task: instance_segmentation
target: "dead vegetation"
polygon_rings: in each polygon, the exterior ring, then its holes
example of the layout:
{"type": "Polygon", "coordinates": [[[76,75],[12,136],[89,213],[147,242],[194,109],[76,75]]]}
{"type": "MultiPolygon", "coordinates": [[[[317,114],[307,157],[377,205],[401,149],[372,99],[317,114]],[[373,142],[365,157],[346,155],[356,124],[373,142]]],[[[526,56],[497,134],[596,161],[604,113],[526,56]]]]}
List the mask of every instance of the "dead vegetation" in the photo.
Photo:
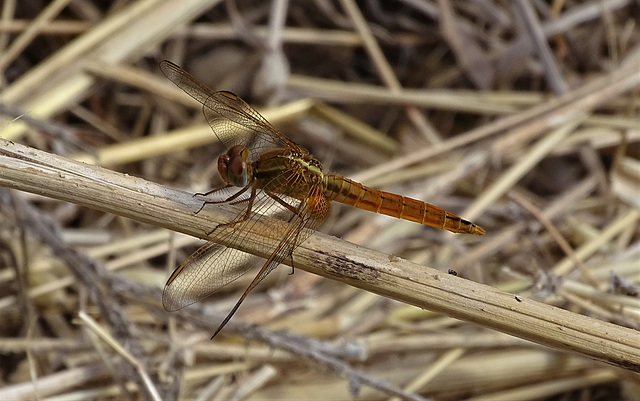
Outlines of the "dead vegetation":
{"type": "Polygon", "coordinates": [[[149,0],[104,2],[4,0],[0,22],[0,114],[0,182],[1,188],[0,399],[369,399],[505,400],[572,399],[637,399],[640,367],[640,229],[640,125],[638,97],[640,78],[638,3],[630,0],[568,2],[514,1],[257,1],[149,0]],[[222,150],[196,103],[159,73],[158,63],[165,58],[179,64],[213,88],[233,91],[255,106],[287,136],[310,150],[328,169],[372,186],[434,203],[481,225],[488,233],[481,237],[462,236],[337,205],[322,230],[329,235],[314,235],[294,253],[295,274],[281,265],[250,295],[230,324],[213,342],[209,337],[253,277],[242,277],[209,300],[171,314],[162,310],[161,289],[170,273],[197,246],[197,240],[174,232],[203,237],[229,210],[211,207],[194,216],[201,203],[189,195],[217,186],[217,156],[222,150]]]}

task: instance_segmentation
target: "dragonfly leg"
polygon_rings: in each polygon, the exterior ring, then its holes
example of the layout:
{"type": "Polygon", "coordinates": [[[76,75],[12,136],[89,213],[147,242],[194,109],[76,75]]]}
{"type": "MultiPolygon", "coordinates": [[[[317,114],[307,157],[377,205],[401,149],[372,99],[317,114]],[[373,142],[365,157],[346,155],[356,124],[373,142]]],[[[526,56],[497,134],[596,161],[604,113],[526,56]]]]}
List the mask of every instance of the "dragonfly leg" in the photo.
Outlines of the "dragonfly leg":
{"type": "Polygon", "coordinates": [[[231,202],[229,203],[232,205],[239,205],[243,203],[245,203],[249,201],[249,199],[241,199],[243,200],[239,200],[231,202]]]}
{"type": "MultiPolygon", "coordinates": [[[[200,209],[195,213],[197,214],[203,209],[205,205],[210,204],[218,204],[227,203],[232,201],[236,199],[245,192],[246,192],[250,185],[249,184],[234,194],[223,200],[219,201],[204,201],[200,209]]],[[[219,191],[234,186],[232,185],[226,185],[228,186],[221,187],[213,190],[206,193],[197,193],[193,196],[207,196],[211,194],[219,191]]]]}
{"type": "Polygon", "coordinates": [[[206,235],[210,235],[219,228],[224,227],[232,226],[246,221],[250,218],[254,200],[256,196],[256,186],[252,184],[249,184],[240,191],[224,201],[216,202],[206,202],[209,203],[225,203],[234,199],[241,195],[243,193],[251,186],[251,194],[248,199],[245,200],[248,202],[245,212],[242,217],[237,218],[229,222],[219,224],[206,235]]]}
{"type": "MultiPolygon", "coordinates": [[[[265,191],[266,194],[282,206],[287,209],[293,213],[289,221],[290,222],[297,216],[302,216],[302,208],[305,203],[301,201],[299,206],[295,207],[285,201],[276,195],[276,194],[269,191],[265,191]]],[[[291,270],[290,275],[293,275],[295,270],[293,256],[291,253],[290,257],[291,261],[291,270]]],[[[295,239],[294,243],[298,243],[299,241],[300,232],[298,232],[295,239]]]]}
{"type": "Polygon", "coordinates": [[[290,255],[291,265],[291,273],[290,271],[289,275],[293,275],[295,272],[294,262],[293,258],[293,254],[290,255]]]}
{"type": "MultiPolygon", "coordinates": [[[[291,271],[289,274],[289,275],[293,275],[295,271],[295,266],[293,257],[293,253],[292,252],[289,256],[289,257],[291,261],[291,271]]],[[[296,235],[296,237],[294,241],[296,244],[300,243],[300,238],[299,240],[302,231],[299,231],[296,235]]]]}
{"type": "Polygon", "coordinates": [[[299,207],[295,207],[291,205],[282,199],[277,196],[276,194],[269,191],[265,191],[266,194],[282,206],[287,209],[295,215],[300,215],[301,211],[301,206],[303,205],[302,201],[299,207]]]}
{"type": "Polygon", "coordinates": [[[200,213],[203,209],[204,207],[207,203],[208,202],[203,202],[203,204],[201,206],[195,213],[196,214],[200,213]]]}
{"type": "Polygon", "coordinates": [[[224,185],[226,186],[219,187],[209,191],[205,193],[195,193],[194,196],[208,196],[221,190],[226,189],[233,186],[234,185],[228,184],[224,185]]]}

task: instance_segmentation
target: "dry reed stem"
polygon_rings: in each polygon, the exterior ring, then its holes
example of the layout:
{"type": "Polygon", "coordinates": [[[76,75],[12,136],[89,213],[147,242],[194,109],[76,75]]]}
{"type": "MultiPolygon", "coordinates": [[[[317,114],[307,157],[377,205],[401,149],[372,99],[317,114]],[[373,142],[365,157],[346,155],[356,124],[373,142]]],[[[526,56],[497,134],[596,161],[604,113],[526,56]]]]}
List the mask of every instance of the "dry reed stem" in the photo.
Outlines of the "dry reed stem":
{"type": "MultiPolygon", "coordinates": [[[[513,295],[498,291],[493,288],[447,275],[438,271],[370,251],[334,238],[318,234],[306,241],[294,254],[296,267],[382,295],[461,319],[470,321],[551,347],[575,352],[631,370],[640,371],[640,346],[634,339],[636,332],[530,300],[518,301],[513,295]]],[[[8,142],[3,140],[1,148],[0,185],[55,198],[141,221],[205,239],[210,227],[233,218],[233,208],[221,207],[194,215],[193,211],[199,209],[199,202],[188,194],[162,187],[146,181],[90,166],[8,142]]],[[[267,219],[256,226],[241,250],[263,257],[268,257],[250,246],[261,243],[260,239],[273,223],[267,219]]],[[[584,257],[580,249],[575,254],[584,257]]]]}

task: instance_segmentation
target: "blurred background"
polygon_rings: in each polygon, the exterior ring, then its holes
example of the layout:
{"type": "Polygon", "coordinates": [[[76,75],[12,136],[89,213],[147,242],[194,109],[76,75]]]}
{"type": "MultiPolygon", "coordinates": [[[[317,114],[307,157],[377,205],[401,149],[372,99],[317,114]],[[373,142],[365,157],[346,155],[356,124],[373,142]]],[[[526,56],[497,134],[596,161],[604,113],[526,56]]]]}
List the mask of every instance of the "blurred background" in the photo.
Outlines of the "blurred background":
{"type": "MultiPolygon", "coordinates": [[[[3,0],[0,4],[0,138],[196,194],[220,186],[216,157],[225,150],[204,120],[201,107],[160,73],[159,61],[171,60],[215,90],[233,91],[257,109],[285,135],[311,152],[328,170],[374,187],[429,202],[481,225],[488,233],[483,237],[459,235],[336,204],[321,231],[371,249],[619,325],[636,329],[640,326],[640,230],[639,15],[638,1],[354,0],[329,1],[77,0],[3,0]]],[[[421,396],[439,400],[478,399],[582,400],[639,399],[638,375],[375,295],[286,266],[276,269],[247,299],[233,319],[257,326],[230,326],[211,342],[208,337],[254,277],[242,277],[206,301],[170,315],[161,308],[161,290],[172,270],[202,242],[115,215],[28,193],[0,188],[0,381],[0,399],[372,399],[421,396]],[[70,268],[24,220],[20,204],[33,206],[57,231],[70,252],[81,251],[87,277],[70,268]]]]}

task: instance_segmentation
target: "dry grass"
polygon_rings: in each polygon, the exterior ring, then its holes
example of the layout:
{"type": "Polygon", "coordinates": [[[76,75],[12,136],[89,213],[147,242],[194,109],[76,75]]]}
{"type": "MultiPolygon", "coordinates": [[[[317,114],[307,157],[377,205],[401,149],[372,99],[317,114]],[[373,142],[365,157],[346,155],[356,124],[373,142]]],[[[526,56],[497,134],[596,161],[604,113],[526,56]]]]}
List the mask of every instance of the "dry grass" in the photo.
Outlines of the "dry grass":
{"type": "MultiPolygon", "coordinates": [[[[640,77],[638,6],[633,1],[537,2],[368,1],[300,2],[169,0],[120,1],[105,9],[102,2],[53,1],[40,10],[28,2],[4,0],[0,22],[0,136],[9,140],[0,142],[0,185],[21,191],[1,189],[0,349],[1,399],[354,399],[434,398],[440,400],[637,399],[640,367],[640,229],[640,124],[638,100],[640,77]],[[174,231],[200,237],[234,211],[227,207],[209,207],[195,216],[200,203],[189,194],[217,186],[216,159],[221,150],[196,104],[158,72],[159,60],[175,61],[216,89],[232,90],[260,109],[266,118],[324,162],[326,168],[375,187],[429,201],[482,225],[488,235],[471,238],[336,205],[321,234],[310,237],[294,254],[295,275],[283,265],[251,294],[232,322],[213,342],[208,338],[252,278],[242,277],[209,300],[172,314],[161,309],[161,289],[170,272],[196,247],[195,240],[174,231]]],[[[281,223],[265,219],[252,235],[259,237],[281,223]]]]}

